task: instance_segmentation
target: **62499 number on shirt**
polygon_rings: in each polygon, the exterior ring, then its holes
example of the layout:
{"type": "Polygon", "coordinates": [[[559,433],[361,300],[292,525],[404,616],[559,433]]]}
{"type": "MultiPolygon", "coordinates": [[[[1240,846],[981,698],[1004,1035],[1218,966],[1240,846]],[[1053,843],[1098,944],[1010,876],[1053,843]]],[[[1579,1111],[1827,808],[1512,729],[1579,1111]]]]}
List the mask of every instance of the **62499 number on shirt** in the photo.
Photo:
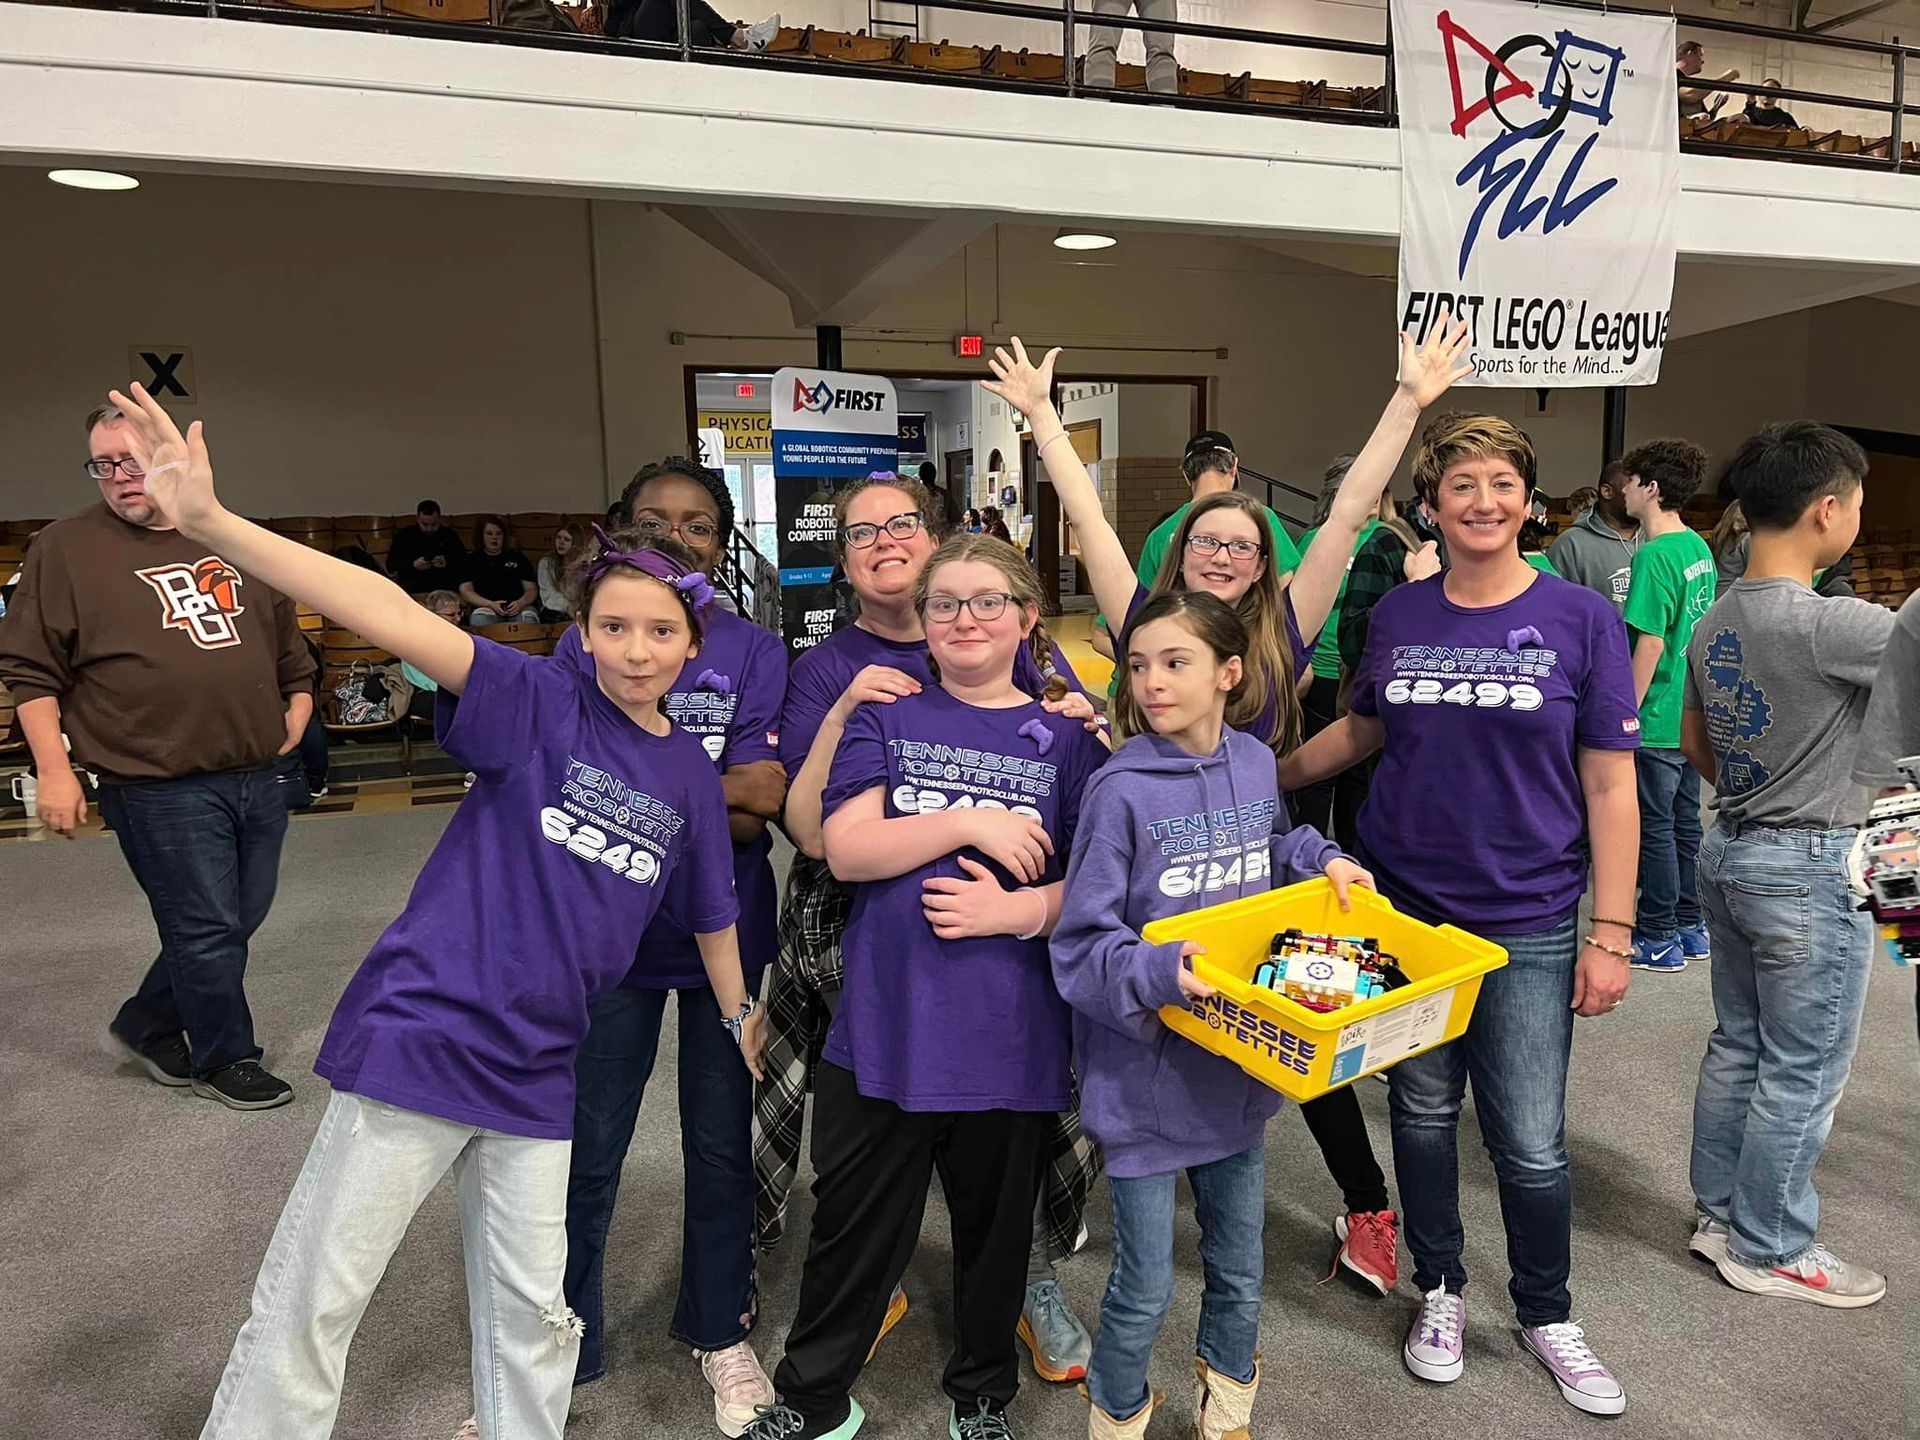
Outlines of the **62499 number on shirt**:
{"type": "Polygon", "coordinates": [[[1410,680],[1402,678],[1390,681],[1382,691],[1383,698],[1390,704],[1451,704],[1484,708],[1509,707],[1519,712],[1539,709],[1543,702],[1542,691],[1532,683],[1495,681],[1458,681],[1450,684],[1434,679],[1410,680]]]}
{"type": "Polygon", "coordinates": [[[638,884],[650,884],[659,873],[659,860],[651,851],[624,841],[609,848],[607,832],[591,824],[580,824],[564,811],[554,807],[544,807],[539,814],[542,830],[546,840],[564,846],[573,854],[586,861],[604,865],[638,884]]]}

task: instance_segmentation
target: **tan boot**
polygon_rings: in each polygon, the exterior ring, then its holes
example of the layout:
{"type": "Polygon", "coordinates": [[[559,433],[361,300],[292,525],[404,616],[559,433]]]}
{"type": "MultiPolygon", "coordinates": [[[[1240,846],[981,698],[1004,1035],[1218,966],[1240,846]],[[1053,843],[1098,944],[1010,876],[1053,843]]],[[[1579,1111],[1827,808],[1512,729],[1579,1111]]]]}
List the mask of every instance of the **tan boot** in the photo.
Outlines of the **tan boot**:
{"type": "Polygon", "coordinates": [[[1210,1369],[1204,1361],[1196,1357],[1195,1364],[1196,1389],[1195,1418],[1191,1433],[1194,1440],[1251,1440],[1250,1424],[1252,1408],[1259,1384],[1259,1361],[1256,1355],[1254,1378],[1243,1384],[1210,1369]]]}
{"type": "MultiPolygon", "coordinates": [[[[1126,1420],[1117,1420],[1090,1402],[1088,1440],[1144,1440],[1153,1411],[1165,1400],[1161,1392],[1152,1392],[1145,1406],[1134,1416],[1126,1420]]],[[[1079,1386],[1080,1393],[1085,1396],[1087,1392],[1085,1386],[1079,1386]]]]}

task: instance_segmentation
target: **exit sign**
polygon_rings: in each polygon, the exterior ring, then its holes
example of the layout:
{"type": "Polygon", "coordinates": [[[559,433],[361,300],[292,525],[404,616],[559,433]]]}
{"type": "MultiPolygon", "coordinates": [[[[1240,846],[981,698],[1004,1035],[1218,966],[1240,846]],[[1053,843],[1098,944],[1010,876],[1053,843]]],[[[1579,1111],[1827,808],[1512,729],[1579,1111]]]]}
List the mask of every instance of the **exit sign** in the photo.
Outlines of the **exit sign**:
{"type": "Polygon", "coordinates": [[[736,385],[736,398],[753,398],[755,394],[755,385],[750,382],[741,382],[736,385]]]}
{"type": "Polygon", "coordinates": [[[971,335],[963,334],[955,337],[955,353],[957,358],[968,359],[977,359],[983,356],[984,341],[982,335],[971,335]]]}

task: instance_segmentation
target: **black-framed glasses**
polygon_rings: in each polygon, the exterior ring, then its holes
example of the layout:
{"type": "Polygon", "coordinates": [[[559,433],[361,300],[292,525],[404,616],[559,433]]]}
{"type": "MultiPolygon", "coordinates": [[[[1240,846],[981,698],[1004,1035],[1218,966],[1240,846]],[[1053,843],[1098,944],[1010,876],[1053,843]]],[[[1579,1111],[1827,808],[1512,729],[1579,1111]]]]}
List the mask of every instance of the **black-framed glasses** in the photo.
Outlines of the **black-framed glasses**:
{"type": "Polygon", "coordinates": [[[697,517],[683,522],[674,523],[657,516],[642,516],[635,519],[634,528],[646,535],[656,538],[669,535],[703,546],[720,533],[716,522],[697,517]]]}
{"type": "Polygon", "coordinates": [[[131,457],[122,460],[104,459],[90,459],[84,463],[84,470],[97,481],[105,481],[113,478],[117,471],[124,472],[129,479],[144,477],[145,473],[141,465],[131,457]]]}
{"type": "Polygon", "coordinates": [[[1224,548],[1235,561],[1247,561],[1265,553],[1266,547],[1263,543],[1241,539],[1224,540],[1219,537],[1207,534],[1192,534],[1187,539],[1187,548],[1194,554],[1203,558],[1211,558],[1224,548]]]}
{"type": "Polygon", "coordinates": [[[921,512],[915,510],[894,515],[880,525],[864,522],[844,526],[839,533],[843,544],[850,549],[865,549],[875,544],[882,529],[893,539],[903,541],[910,539],[922,529],[923,517],[921,512]]]}
{"type": "Polygon", "coordinates": [[[1016,597],[1006,592],[983,592],[964,598],[941,594],[929,596],[925,603],[925,618],[941,623],[949,623],[957,618],[963,605],[977,621],[990,622],[1002,616],[1010,605],[1016,603],[1016,597]]]}

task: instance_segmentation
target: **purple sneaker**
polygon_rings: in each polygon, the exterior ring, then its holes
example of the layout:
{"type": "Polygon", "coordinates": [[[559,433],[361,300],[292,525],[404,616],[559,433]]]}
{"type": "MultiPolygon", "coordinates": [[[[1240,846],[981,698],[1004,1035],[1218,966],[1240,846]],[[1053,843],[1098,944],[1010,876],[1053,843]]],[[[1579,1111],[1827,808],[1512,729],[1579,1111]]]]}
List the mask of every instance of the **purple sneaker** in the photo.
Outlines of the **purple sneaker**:
{"type": "Polygon", "coordinates": [[[1421,1305],[1409,1330],[1403,1351],[1405,1365],[1418,1378],[1443,1383],[1458,1379],[1463,1372],[1464,1298],[1448,1292],[1441,1286],[1423,1296],[1421,1305]]]}
{"type": "Polygon", "coordinates": [[[1595,1415],[1619,1415],[1626,1409],[1624,1389],[1590,1350],[1580,1326],[1565,1322],[1521,1329],[1522,1344],[1552,1373],[1564,1398],[1575,1407],[1595,1415]]]}

